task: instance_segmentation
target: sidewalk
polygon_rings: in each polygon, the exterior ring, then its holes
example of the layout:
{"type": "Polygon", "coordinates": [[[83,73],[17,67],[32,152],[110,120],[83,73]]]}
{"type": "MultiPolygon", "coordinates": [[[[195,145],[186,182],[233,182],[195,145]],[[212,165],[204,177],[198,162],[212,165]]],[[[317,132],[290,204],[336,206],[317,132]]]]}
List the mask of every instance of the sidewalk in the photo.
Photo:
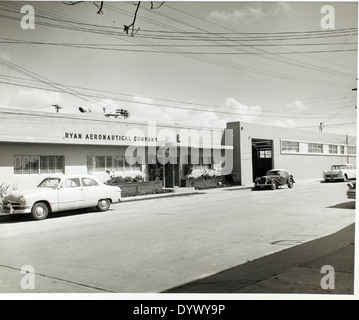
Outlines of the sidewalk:
{"type": "Polygon", "coordinates": [[[253,187],[252,185],[248,186],[237,186],[218,188],[200,190],[196,190],[193,188],[184,188],[172,189],[175,191],[164,193],[156,194],[152,194],[140,196],[126,197],[121,199],[121,202],[129,202],[146,200],[176,197],[205,194],[209,193],[213,193],[232,190],[242,190],[249,189],[253,187]]]}
{"type": "Polygon", "coordinates": [[[206,278],[197,280],[169,290],[164,293],[226,293],[289,294],[343,294],[354,295],[354,242],[355,226],[354,224],[332,235],[297,246],[282,251],[236,267],[206,278]],[[322,290],[321,281],[325,274],[321,274],[322,267],[328,265],[334,267],[335,273],[335,290],[322,290]]]}
{"type": "MultiPolygon", "coordinates": [[[[130,202],[146,200],[166,198],[175,197],[187,196],[199,194],[203,194],[223,192],[232,191],[252,189],[254,186],[254,184],[248,184],[250,185],[238,186],[234,186],[217,188],[200,190],[196,190],[193,188],[178,188],[177,190],[175,187],[171,193],[169,188],[167,193],[153,194],[145,195],[141,196],[137,196],[122,198],[120,202],[130,202]]],[[[306,185],[317,184],[322,183],[317,178],[316,180],[310,179],[312,180],[300,180],[295,183],[298,185],[306,185]]]]}

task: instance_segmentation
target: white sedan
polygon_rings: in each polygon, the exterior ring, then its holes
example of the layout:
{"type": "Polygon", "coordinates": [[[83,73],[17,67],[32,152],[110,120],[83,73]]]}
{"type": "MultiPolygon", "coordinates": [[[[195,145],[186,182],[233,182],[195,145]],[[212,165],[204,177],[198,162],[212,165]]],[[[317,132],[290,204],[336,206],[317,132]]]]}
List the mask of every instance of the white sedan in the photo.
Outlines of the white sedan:
{"type": "Polygon", "coordinates": [[[29,191],[16,191],[7,196],[4,201],[2,214],[30,214],[34,220],[42,220],[46,219],[49,213],[72,210],[97,207],[98,211],[108,211],[112,203],[118,203],[121,199],[121,190],[119,187],[109,186],[102,183],[97,179],[90,175],[80,175],[72,176],[64,175],[62,176],[55,176],[44,179],[37,188],[29,191]]]}
{"type": "Polygon", "coordinates": [[[333,165],[330,171],[324,171],[323,173],[323,177],[326,182],[333,181],[344,181],[352,179],[356,179],[356,168],[354,165],[350,164],[342,164],[338,165],[333,165]]]}

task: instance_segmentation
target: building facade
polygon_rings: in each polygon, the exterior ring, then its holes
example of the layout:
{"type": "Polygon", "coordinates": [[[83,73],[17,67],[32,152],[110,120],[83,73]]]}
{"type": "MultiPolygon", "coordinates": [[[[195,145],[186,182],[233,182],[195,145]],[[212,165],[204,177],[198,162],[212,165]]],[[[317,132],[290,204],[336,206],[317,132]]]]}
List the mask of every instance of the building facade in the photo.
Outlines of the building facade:
{"type": "Polygon", "coordinates": [[[356,137],[318,132],[308,131],[255,124],[251,123],[234,122],[227,124],[227,128],[233,130],[234,142],[234,166],[233,171],[239,174],[241,184],[249,184],[253,182],[255,178],[264,175],[269,169],[287,169],[297,180],[310,179],[321,179],[323,176],[323,171],[331,169],[331,165],[349,163],[356,165],[356,147],[357,141],[356,137]]]}
{"type": "Polygon", "coordinates": [[[191,164],[192,169],[201,171],[212,170],[219,174],[223,173],[223,165],[226,161],[226,157],[232,159],[233,146],[224,144],[225,129],[221,130],[174,126],[152,123],[136,122],[122,119],[106,118],[101,115],[83,114],[73,115],[42,113],[33,114],[29,112],[1,109],[0,114],[0,146],[1,150],[0,161],[0,183],[15,185],[21,188],[32,187],[40,182],[47,176],[57,174],[93,174],[103,181],[108,180],[110,175],[133,178],[140,176],[148,179],[150,165],[162,164],[164,187],[179,187],[185,178],[185,166],[191,164]],[[225,154],[216,162],[216,154],[222,155],[225,154]]]}
{"type": "Polygon", "coordinates": [[[21,188],[33,187],[42,181],[47,176],[57,174],[81,174],[90,173],[105,181],[111,176],[149,178],[151,166],[161,165],[163,186],[170,188],[184,186],[188,167],[202,174],[210,170],[218,175],[234,174],[242,185],[250,185],[256,177],[266,174],[267,170],[275,168],[286,169],[298,180],[307,179],[321,179],[323,171],[335,164],[351,163],[356,165],[356,137],[267,126],[252,123],[232,122],[227,124],[227,128],[222,130],[130,121],[122,119],[106,118],[102,115],[84,114],[72,115],[45,113],[32,113],[23,111],[0,109],[0,184],[15,185],[21,188]]]}

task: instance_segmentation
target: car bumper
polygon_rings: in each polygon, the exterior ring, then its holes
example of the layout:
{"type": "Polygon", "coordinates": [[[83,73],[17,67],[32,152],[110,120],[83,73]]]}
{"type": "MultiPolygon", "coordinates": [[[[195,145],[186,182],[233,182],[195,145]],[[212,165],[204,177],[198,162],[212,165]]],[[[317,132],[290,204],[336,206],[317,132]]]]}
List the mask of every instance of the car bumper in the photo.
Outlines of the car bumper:
{"type": "Polygon", "coordinates": [[[324,180],[329,181],[337,181],[341,180],[340,181],[344,180],[344,177],[343,176],[327,175],[325,177],[324,175],[324,180]]]}
{"type": "Polygon", "coordinates": [[[3,216],[17,214],[27,214],[31,213],[31,207],[29,206],[14,205],[10,203],[6,203],[1,206],[0,207],[0,216],[3,216]]]}
{"type": "Polygon", "coordinates": [[[255,186],[255,188],[261,189],[268,188],[272,185],[269,183],[264,183],[266,184],[260,183],[256,183],[255,186]]]}

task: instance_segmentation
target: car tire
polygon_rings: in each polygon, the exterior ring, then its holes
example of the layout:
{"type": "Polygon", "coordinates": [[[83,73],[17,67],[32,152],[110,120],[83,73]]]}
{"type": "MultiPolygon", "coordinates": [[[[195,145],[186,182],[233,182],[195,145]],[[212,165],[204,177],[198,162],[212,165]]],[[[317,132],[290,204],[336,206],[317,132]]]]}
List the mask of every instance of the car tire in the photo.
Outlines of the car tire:
{"type": "Polygon", "coordinates": [[[103,199],[99,201],[97,206],[97,210],[101,212],[104,212],[109,210],[111,205],[111,201],[107,199],[103,199]]]}
{"type": "Polygon", "coordinates": [[[271,189],[274,190],[278,189],[278,183],[276,181],[272,181],[271,184],[271,189]]]}
{"type": "Polygon", "coordinates": [[[348,175],[346,173],[344,176],[344,181],[348,181],[349,179],[348,180],[348,175]]]}
{"type": "Polygon", "coordinates": [[[44,203],[40,202],[41,203],[37,203],[33,206],[31,214],[32,219],[37,220],[37,221],[44,220],[48,217],[49,211],[49,210],[48,206],[44,203]]]}
{"type": "Polygon", "coordinates": [[[288,183],[288,188],[291,188],[289,189],[293,188],[294,184],[294,182],[291,178],[288,183]]]}

